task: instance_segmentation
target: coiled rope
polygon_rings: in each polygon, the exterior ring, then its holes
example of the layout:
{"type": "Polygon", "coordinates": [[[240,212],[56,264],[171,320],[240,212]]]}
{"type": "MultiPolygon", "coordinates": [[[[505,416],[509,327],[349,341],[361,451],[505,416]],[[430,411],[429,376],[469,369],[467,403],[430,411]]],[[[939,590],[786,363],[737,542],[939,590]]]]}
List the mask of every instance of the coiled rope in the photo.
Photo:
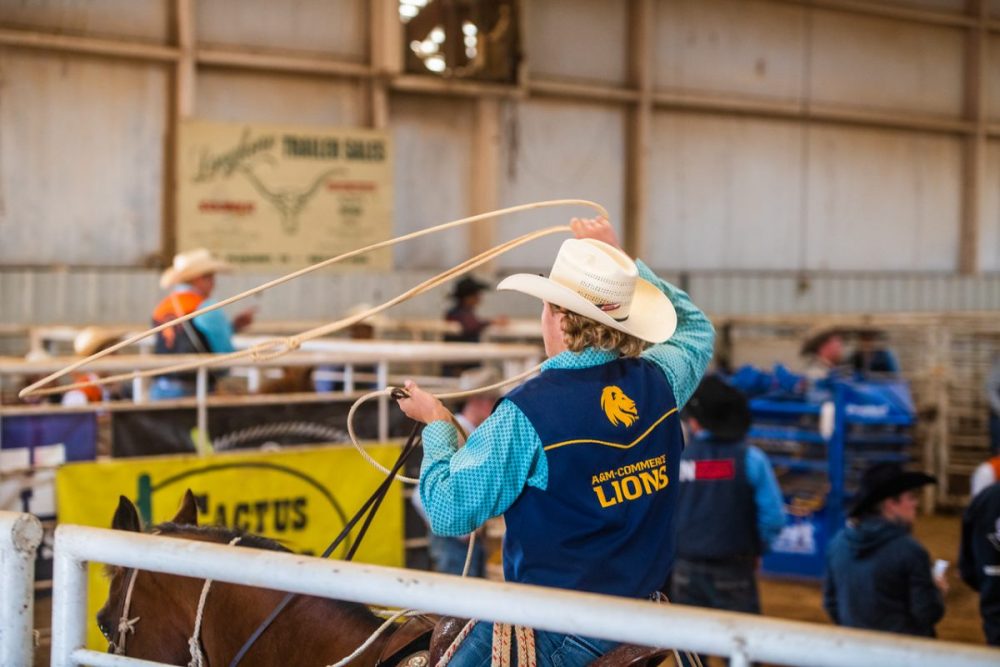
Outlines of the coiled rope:
{"type": "Polygon", "coordinates": [[[368,310],[294,335],[265,341],[247,349],[224,354],[213,355],[208,359],[176,364],[166,367],[115,375],[56,387],[48,387],[51,383],[95,361],[171,327],[182,324],[198,316],[232,304],[315,271],[363,254],[431,234],[523,211],[559,206],[578,205],[590,207],[607,218],[607,210],[595,202],[579,199],[559,199],[519,205],[462,218],[356,249],[293,272],[130,337],[83,359],[76,361],[21,390],[19,398],[57,394],[89,386],[98,386],[215,366],[246,358],[259,362],[274,359],[299,348],[303,342],[331,334],[421,294],[470,271],[521,245],[548,235],[569,231],[566,225],[554,226],[528,233],[498,245],[432,277],[398,296],[368,310]]]}

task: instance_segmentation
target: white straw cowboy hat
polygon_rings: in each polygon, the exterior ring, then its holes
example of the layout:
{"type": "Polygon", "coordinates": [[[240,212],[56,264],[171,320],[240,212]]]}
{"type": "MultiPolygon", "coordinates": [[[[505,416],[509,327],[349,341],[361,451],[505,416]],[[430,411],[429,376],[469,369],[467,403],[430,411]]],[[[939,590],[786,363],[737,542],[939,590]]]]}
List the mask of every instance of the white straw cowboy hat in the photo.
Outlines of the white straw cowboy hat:
{"type": "Polygon", "coordinates": [[[74,351],[78,356],[87,357],[118,341],[120,337],[119,333],[105,328],[95,326],[91,326],[83,329],[75,336],[73,344],[74,351]]]}
{"type": "MultiPolygon", "coordinates": [[[[385,328],[389,327],[391,323],[389,319],[381,313],[378,313],[368,316],[360,320],[356,324],[368,325],[376,329],[385,328]]],[[[370,303],[362,302],[352,307],[345,313],[344,317],[354,317],[370,311],[374,308],[370,303]]]]}
{"type": "Polygon", "coordinates": [[[174,256],[172,266],[162,273],[160,280],[160,288],[167,288],[210,273],[228,272],[234,269],[232,265],[213,256],[210,251],[204,248],[199,248],[179,253],[174,256]]]}
{"type": "Polygon", "coordinates": [[[635,262],[620,250],[608,244],[592,239],[567,239],[561,246],[548,277],[529,274],[516,274],[504,279],[496,289],[522,292],[648,342],[661,343],[670,338],[676,328],[677,318],[674,307],[665,294],[652,284],[640,278],[635,262]]]}

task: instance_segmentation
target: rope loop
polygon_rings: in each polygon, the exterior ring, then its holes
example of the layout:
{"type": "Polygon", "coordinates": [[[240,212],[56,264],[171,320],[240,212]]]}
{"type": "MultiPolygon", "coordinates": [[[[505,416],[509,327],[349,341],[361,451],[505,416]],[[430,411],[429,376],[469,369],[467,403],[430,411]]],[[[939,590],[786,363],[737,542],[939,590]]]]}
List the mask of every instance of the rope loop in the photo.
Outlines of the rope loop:
{"type": "MultiPolygon", "coordinates": [[[[257,345],[247,351],[213,355],[209,358],[173,366],[94,379],[84,383],[51,387],[52,383],[76,370],[171,327],[177,326],[206,313],[219,309],[310,273],[363,254],[424,236],[487,220],[499,218],[520,212],[558,206],[587,206],[603,217],[609,217],[608,211],[601,204],[581,199],[557,199],[524,204],[482,213],[440,224],[349,251],[295,271],[129,337],[85,358],[76,361],[20,390],[17,397],[58,394],[83,386],[101,386],[139,377],[152,377],[163,374],[185,372],[216,365],[248,356],[255,361],[266,361],[299,348],[301,341],[332,333],[364,318],[346,318],[282,340],[270,341],[257,345]]],[[[569,231],[569,226],[556,226],[530,233],[512,241],[502,243],[487,251],[448,270],[372,310],[379,312],[458,277],[525,243],[541,238],[545,235],[569,231]]]]}

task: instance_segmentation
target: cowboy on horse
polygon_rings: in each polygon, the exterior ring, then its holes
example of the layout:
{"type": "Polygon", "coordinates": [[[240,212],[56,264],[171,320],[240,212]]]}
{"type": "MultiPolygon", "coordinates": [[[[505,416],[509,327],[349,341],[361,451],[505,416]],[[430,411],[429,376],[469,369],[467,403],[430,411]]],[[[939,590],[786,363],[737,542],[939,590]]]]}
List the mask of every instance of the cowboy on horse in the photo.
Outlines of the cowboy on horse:
{"type": "MultiPolygon", "coordinates": [[[[459,450],[457,431],[441,401],[407,381],[408,397],[398,403],[410,418],[425,423],[419,493],[434,532],[441,535],[465,535],[493,516],[505,517],[504,570],[507,581],[639,598],[655,595],[665,582],[674,557],[673,516],[677,500],[677,477],[683,440],[678,413],[697,386],[713,353],[714,329],[706,317],[682,291],[654,275],[647,266],[626,256],[606,218],[572,220],[575,238],[563,242],[548,278],[523,273],[506,278],[497,288],[525,293],[544,301],[541,318],[546,355],[540,375],[511,391],[459,450]]],[[[615,641],[537,631],[532,642],[538,667],[581,667],[615,647],[615,641]]],[[[450,667],[477,667],[490,663],[495,629],[488,623],[475,623],[450,658],[450,667]]],[[[514,651],[508,642],[500,641],[500,652],[514,651]]]]}

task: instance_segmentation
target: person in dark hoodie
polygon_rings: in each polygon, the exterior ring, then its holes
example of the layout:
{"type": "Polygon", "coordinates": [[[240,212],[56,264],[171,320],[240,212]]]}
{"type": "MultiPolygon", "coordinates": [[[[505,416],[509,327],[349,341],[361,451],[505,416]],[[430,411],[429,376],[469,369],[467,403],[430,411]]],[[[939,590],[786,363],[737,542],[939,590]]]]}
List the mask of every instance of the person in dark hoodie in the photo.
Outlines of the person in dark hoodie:
{"type": "Polygon", "coordinates": [[[1000,647],[1000,483],[995,483],[975,495],[963,517],[959,568],[963,581],[980,594],[980,611],[987,644],[1000,647]]]}
{"type": "Polygon", "coordinates": [[[745,395],[717,376],[708,376],[702,382],[686,407],[686,420],[690,437],[681,459],[679,476],[677,557],[671,580],[671,602],[748,613],[761,613],[755,573],[761,554],[766,552],[785,524],[782,495],[769,462],[764,452],[744,441],[752,420],[745,395]]]}
{"type": "Polygon", "coordinates": [[[864,472],[856,501],[850,511],[847,526],[833,538],[828,550],[823,603],[827,613],[837,625],[928,637],[935,637],[935,626],[944,614],[943,594],[948,591],[945,579],[933,577],[928,551],[910,534],[920,499],[915,491],[924,485],[936,483],[936,478],[921,472],[904,471],[898,463],[877,463],[864,472]]]}

